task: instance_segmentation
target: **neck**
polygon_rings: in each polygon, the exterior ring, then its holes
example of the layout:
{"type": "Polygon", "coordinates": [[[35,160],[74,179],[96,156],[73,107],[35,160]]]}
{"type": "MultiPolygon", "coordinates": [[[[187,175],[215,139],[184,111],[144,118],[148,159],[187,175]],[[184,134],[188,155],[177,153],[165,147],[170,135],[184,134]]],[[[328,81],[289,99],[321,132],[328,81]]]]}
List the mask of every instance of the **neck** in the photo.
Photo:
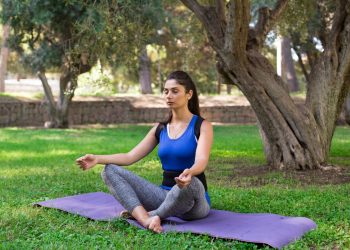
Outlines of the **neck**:
{"type": "Polygon", "coordinates": [[[179,110],[177,109],[175,110],[174,108],[172,111],[172,123],[179,123],[184,122],[182,123],[187,123],[191,120],[193,115],[189,110],[187,107],[184,109],[179,110]]]}

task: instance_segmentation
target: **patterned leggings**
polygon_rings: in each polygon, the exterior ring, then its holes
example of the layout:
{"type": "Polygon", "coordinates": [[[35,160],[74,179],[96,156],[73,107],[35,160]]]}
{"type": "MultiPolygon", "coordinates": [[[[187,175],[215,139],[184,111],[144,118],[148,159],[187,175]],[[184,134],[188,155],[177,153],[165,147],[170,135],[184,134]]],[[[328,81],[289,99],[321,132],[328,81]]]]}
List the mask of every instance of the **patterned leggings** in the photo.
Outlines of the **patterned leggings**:
{"type": "Polygon", "coordinates": [[[107,164],[102,172],[102,178],[108,187],[113,196],[131,213],[136,206],[143,206],[148,211],[150,216],[158,215],[162,219],[172,216],[177,216],[186,220],[191,220],[203,218],[208,215],[210,208],[205,196],[204,186],[197,177],[192,177],[191,183],[187,186],[181,189],[176,184],[171,190],[167,191],[121,167],[113,164],[107,164]]]}

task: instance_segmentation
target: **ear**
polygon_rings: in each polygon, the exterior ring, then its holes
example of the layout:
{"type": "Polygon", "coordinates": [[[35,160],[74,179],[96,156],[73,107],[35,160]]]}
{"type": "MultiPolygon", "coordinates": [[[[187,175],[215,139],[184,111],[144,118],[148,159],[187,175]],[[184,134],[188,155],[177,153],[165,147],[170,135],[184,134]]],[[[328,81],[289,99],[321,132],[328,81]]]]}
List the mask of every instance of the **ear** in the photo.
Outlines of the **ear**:
{"type": "Polygon", "coordinates": [[[190,91],[186,94],[189,101],[192,97],[193,95],[193,90],[188,90],[190,91]]]}

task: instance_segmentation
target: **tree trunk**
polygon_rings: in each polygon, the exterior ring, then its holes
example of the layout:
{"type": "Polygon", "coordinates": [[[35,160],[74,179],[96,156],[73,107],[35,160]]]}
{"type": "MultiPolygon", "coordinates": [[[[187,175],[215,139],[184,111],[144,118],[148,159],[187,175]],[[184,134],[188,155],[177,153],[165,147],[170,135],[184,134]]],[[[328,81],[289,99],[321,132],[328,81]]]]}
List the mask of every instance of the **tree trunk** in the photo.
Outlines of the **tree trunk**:
{"type": "Polygon", "coordinates": [[[267,35],[287,6],[288,0],[278,0],[274,9],[260,8],[259,13],[259,18],[255,27],[250,27],[250,4],[248,0],[231,0],[228,4],[227,14],[220,6],[225,5],[225,1],[217,0],[215,7],[200,5],[196,0],[181,0],[185,5],[194,12],[205,28],[211,45],[216,52],[221,69],[226,79],[230,79],[233,84],[237,85],[249,101],[258,119],[262,132],[266,157],[269,165],[274,168],[281,169],[297,169],[302,170],[318,168],[326,164],[327,159],[336,121],[349,88],[350,66],[350,20],[349,7],[350,3],[344,0],[338,0],[333,22],[323,54],[318,58],[310,74],[310,83],[308,87],[306,105],[299,107],[294,103],[288,92],[287,84],[276,74],[274,68],[260,52],[267,35]],[[227,19],[222,21],[223,16],[227,19]]]}
{"type": "Polygon", "coordinates": [[[287,82],[290,91],[293,92],[299,91],[299,85],[295,70],[294,64],[291,51],[291,43],[290,39],[286,37],[282,37],[281,40],[281,51],[282,63],[281,61],[282,67],[282,79],[287,82]]]}
{"type": "Polygon", "coordinates": [[[221,81],[220,77],[217,77],[217,94],[220,95],[221,93],[221,84],[222,86],[221,81]]]}
{"type": "Polygon", "coordinates": [[[46,75],[44,70],[42,70],[38,72],[38,76],[42,83],[45,95],[47,102],[49,114],[50,121],[46,121],[45,123],[45,127],[50,128],[56,128],[59,121],[57,120],[58,112],[52,91],[47,79],[46,75]]]}
{"type": "MultiPolygon", "coordinates": [[[[325,156],[317,145],[319,145],[320,139],[316,129],[316,125],[313,119],[307,113],[303,114],[290,97],[286,86],[276,74],[274,68],[269,64],[268,60],[255,50],[247,51],[245,64],[239,64],[227,70],[228,75],[232,77],[232,81],[238,80],[237,85],[248,99],[258,118],[261,129],[265,154],[268,164],[274,168],[281,169],[311,169],[319,167],[325,160],[325,156]]],[[[226,64],[233,63],[232,61],[226,64]]]]}
{"type": "Polygon", "coordinates": [[[227,94],[230,95],[232,92],[232,85],[231,84],[227,84],[226,87],[227,94]]]}
{"type": "Polygon", "coordinates": [[[42,70],[38,75],[43,85],[46,97],[48,101],[49,116],[50,120],[45,123],[45,127],[50,128],[68,128],[69,126],[68,113],[70,104],[72,99],[74,95],[74,92],[77,86],[77,75],[69,73],[64,73],[60,78],[60,90],[57,102],[54,99],[51,88],[48,83],[45,73],[42,70]]]}
{"type": "Polygon", "coordinates": [[[9,29],[10,29],[9,25],[3,25],[3,29],[2,42],[0,56],[0,92],[5,92],[5,81],[7,69],[7,64],[9,52],[9,49],[7,45],[7,41],[9,34],[9,29]]]}
{"type": "Polygon", "coordinates": [[[51,88],[48,83],[44,70],[42,70],[37,74],[42,83],[44,89],[45,95],[48,101],[49,116],[50,120],[45,123],[45,127],[52,128],[69,128],[69,122],[68,117],[69,107],[74,96],[75,89],[77,88],[77,83],[78,75],[87,72],[91,69],[90,65],[82,59],[81,63],[70,67],[62,66],[62,71],[59,82],[60,86],[59,94],[57,102],[54,99],[51,88]]]}
{"type": "Polygon", "coordinates": [[[301,69],[306,81],[306,84],[308,84],[310,80],[309,79],[309,74],[304,63],[302,58],[302,54],[298,51],[296,51],[296,53],[298,57],[298,62],[301,68],[301,69]]]}
{"type": "Polygon", "coordinates": [[[163,80],[161,66],[160,53],[160,49],[158,45],[157,47],[157,66],[158,80],[160,93],[163,93],[163,80]]]}
{"type": "Polygon", "coordinates": [[[151,62],[149,56],[148,58],[146,47],[144,47],[141,52],[141,54],[139,60],[139,79],[141,87],[141,93],[144,94],[152,94],[151,79],[151,62]]]}
{"type": "Polygon", "coordinates": [[[345,107],[344,112],[345,110],[345,120],[348,125],[350,125],[350,93],[349,93],[346,99],[345,107]]]}

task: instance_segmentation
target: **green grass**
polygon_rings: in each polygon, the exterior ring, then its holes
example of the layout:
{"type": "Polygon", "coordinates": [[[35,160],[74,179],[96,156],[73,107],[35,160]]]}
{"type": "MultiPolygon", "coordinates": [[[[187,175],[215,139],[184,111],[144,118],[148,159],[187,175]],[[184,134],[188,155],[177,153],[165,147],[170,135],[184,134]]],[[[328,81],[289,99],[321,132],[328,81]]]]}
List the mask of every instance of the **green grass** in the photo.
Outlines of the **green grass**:
{"type": "MultiPolygon", "coordinates": [[[[38,129],[34,130],[11,128],[0,129],[0,249],[9,249],[135,249],[258,249],[257,245],[235,241],[216,239],[206,236],[179,233],[155,234],[145,230],[140,230],[121,220],[110,222],[96,222],[52,209],[34,208],[31,203],[64,196],[97,191],[107,191],[100,177],[101,165],[83,173],[74,163],[75,159],[85,153],[103,154],[128,151],[147,133],[149,126],[118,126],[111,128],[55,130],[38,129]]],[[[310,217],[319,227],[285,249],[350,249],[350,184],[332,185],[301,185],[298,181],[288,178],[277,172],[273,172],[261,178],[267,179],[263,185],[256,186],[248,185],[244,187],[238,185],[232,170],[236,168],[251,168],[264,165],[265,161],[258,131],[255,126],[215,126],[215,139],[207,172],[209,187],[213,208],[246,213],[270,212],[284,215],[310,217]]],[[[330,163],[350,167],[350,128],[337,128],[332,145],[330,163]]],[[[145,159],[130,167],[133,171],[155,183],[160,183],[161,167],[155,151],[145,159]]],[[[252,176],[242,182],[247,183],[256,177],[252,176]]]]}

